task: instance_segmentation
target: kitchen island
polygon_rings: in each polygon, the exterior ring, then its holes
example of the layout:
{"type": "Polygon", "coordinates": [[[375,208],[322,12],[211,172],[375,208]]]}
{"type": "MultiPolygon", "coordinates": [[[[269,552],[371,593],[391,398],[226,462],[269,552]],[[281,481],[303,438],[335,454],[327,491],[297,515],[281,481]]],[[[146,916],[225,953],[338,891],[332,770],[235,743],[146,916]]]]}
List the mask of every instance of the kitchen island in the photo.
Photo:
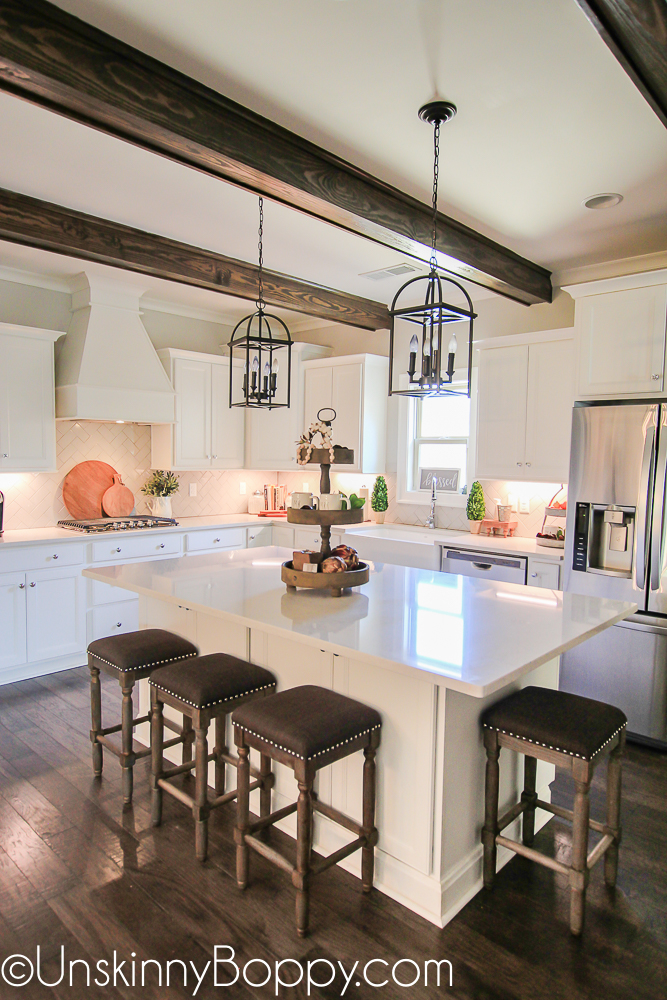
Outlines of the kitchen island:
{"type": "MultiPolygon", "coordinates": [[[[376,887],[437,924],[444,925],[481,887],[484,754],[478,719],[486,705],[524,684],[558,687],[558,655],[634,613],[637,605],[385,564],[373,565],[369,584],[335,601],[319,591],[287,592],[280,580],[280,564],[292,555],[288,550],[271,547],[87,569],[84,576],[140,594],[141,626],[166,628],[191,638],[204,654],[222,650],[252,660],[276,673],[279,689],[307,683],[326,686],[377,708],[384,718],[379,754],[376,887]]],[[[322,800],[351,815],[361,815],[361,764],[354,756],[320,773],[318,793],[322,800]]],[[[506,752],[501,770],[501,805],[514,801],[522,777],[520,759],[506,752]]],[[[343,846],[342,832],[318,815],[313,848],[327,854],[343,846]]],[[[295,786],[291,773],[276,765],[275,809],[295,800],[295,786]]],[[[554,768],[538,764],[538,795],[547,801],[554,768]]],[[[358,858],[350,857],[343,865],[357,873],[358,858]]],[[[541,812],[536,821],[542,826],[551,816],[541,812]]],[[[499,851],[499,865],[513,856],[499,851]]],[[[283,827],[293,833],[289,819],[283,827]]]]}

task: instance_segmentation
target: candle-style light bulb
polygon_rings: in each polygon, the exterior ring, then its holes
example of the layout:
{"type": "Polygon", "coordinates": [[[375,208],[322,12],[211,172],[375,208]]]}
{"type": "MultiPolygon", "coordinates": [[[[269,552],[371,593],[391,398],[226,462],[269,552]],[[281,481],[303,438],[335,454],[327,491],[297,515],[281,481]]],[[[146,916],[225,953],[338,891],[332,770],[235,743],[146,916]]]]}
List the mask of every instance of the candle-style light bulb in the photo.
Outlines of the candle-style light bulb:
{"type": "Polygon", "coordinates": [[[270,372],[270,367],[268,361],[264,363],[263,372],[264,377],[268,376],[270,372]]]}
{"type": "Polygon", "coordinates": [[[457,339],[455,334],[453,334],[449,342],[448,349],[448,354],[456,354],[457,346],[457,339]]]}
{"type": "Polygon", "coordinates": [[[279,363],[278,358],[274,358],[272,362],[271,370],[270,383],[270,392],[272,397],[275,396],[277,387],[277,376],[279,369],[279,363]]]}
{"type": "Polygon", "coordinates": [[[270,366],[267,360],[263,367],[262,394],[263,398],[268,398],[269,394],[269,384],[270,366]]]}
{"type": "Polygon", "coordinates": [[[419,347],[419,343],[417,335],[415,333],[410,340],[409,349],[409,364],[408,369],[409,381],[413,383],[416,367],[416,358],[419,347]]]}
{"type": "Polygon", "coordinates": [[[252,363],[252,372],[257,373],[259,369],[259,360],[257,356],[254,356],[252,363]]]}
{"type": "Polygon", "coordinates": [[[430,339],[426,337],[423,348],[423,353],[425,357],[430,357],[431,353],[431,348],[430,339]]]}
{"type": "Polygon", "coordinates": [[[410,353],[414,353],[416,354],[418,350],[419,344],[418,338],[415,333],[411,338],[409,347],[410,353]]]}
{"type": "Polygon", "coordinates": [[[279,363],[278,358],[275,358],[272,363],[272,370],[273,374],[277,374],[279,371],[279,363]]]}

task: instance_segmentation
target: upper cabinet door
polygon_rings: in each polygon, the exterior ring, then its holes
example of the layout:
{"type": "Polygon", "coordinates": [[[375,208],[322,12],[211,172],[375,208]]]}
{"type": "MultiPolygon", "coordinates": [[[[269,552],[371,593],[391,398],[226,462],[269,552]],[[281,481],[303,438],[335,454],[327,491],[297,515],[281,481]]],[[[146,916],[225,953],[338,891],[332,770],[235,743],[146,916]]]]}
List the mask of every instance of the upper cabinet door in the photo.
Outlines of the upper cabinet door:
{"type": "Polygon", "coordinates": [[[572,411],[574,396],[574,348],[572,339],[531,344],[529,348],[528,383],[526,415],[526,437],[524,471],[526,479],[550,482],[568,482],[572,411]]]}
{"type": "Polygon", "coordinates": [[[55,442],[54,370],[53,341],[29,337],[2,335],[0,339],[0,470],[31,471],[56,470],[55,442]]]}
{"type": "Polygon", "coordinates": [[[201,470],[211,468],[211,364],[193,359],[176,358],[173,363],[174,379],[174,388],[176,392],[176,424],[174,430],[174,468],[201,470]]]}
{"type": "Polygon", "coordinates": [[[584,296],[576,302],[575,321],[579,350],[577,399],[661,393],[665,388],[664,370],[667,305],[667,285],[653,285],[584,296]]]}
{"type": "Polygon", "coordinates": [[[476,477],[488,479],[521,479],[530,478],[524,469],[526,421],[526,406],[528,371],[528,346],[494,348],[480,351],[478,386],[477,451],[476,477]]]}
{"type": "Polygon", "coordinates": [[[342,471],[362,470],[363,462],[362,450],[364,445],[362,436],[363,414],[362,388],[363,382],[362,364],[358,363],[332,366],[332,399],[331,404],[337,415],[332,427],[334,443],[354,450],[354,466],[335,466],[342,471]]]}
{"type": "Polygon", "coordinates": [[[211,468],[224,469],[244,467],[244,407],[229,407],[229,365],[211,364],[211,468]]]}
{"type": "MultiPolygon", "coordinates": [[[[304,430],[307,431],[311,424],[317,420],[317,414],[320,409],[333,406],[332,385],[333,385],[332,368],[328,366],[316,366],[305,370],[304,401],[304,430]]],[[[338,421],[337,419],[333,429],[336,430],[338,421]]],[[[340,443],[336,438],[335,443],[340,443]]]]}

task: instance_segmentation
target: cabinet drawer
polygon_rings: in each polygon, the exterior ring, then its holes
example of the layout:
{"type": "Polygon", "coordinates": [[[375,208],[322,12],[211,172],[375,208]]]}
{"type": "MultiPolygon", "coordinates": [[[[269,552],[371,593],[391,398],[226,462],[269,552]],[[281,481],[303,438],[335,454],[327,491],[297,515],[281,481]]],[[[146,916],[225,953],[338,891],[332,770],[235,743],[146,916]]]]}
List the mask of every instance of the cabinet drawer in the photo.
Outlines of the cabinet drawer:
{"type": "Polygon", "coordinates": [[[85,560],[85,543],[54,543],[50,545],[39,545],[13,546],[5,551],[0,551],[0,573],[21,571],[82,564],[85,560]]]}
{"type": "Polygon", "coordinates": [[[219,529],[221,528],[188,533],[185,537],[185,546],[186,552],[193,552],[214,551],[220,549],[229,549],[244,548],[246,543],[246,528],[235,528],[219,529]]]}
{"type": "Polygon", "coordinates": [[[89,612],[88,631],[88,642],[111,635],[124,633],[139,630],[138,598],[124,602],[96,607],[89,612]]]}
{"type": "Polygon", "coordinates": [[[319,528],[315,527],[307,528],[294,528],[294,546],[295,550],[310,550],[319,551],[321,546],[321,537],[319,528]]]}
{"type": "Polygon", "coordinates": [[[555,590],[560,590],[560,567],[559,563],[530,559],[529,561],[527,582],[529,586],[538,587],[555,590]]]}
{"type": "Polygon", "coordinates": [[[104,562],[109,561],[122,562],[127,559],[142,558],[180,554],[181,548],[181,534],[171,535],[152,535],[139,537],[118,537],[97,541],[92,544],[93,562],[104,562]]]}

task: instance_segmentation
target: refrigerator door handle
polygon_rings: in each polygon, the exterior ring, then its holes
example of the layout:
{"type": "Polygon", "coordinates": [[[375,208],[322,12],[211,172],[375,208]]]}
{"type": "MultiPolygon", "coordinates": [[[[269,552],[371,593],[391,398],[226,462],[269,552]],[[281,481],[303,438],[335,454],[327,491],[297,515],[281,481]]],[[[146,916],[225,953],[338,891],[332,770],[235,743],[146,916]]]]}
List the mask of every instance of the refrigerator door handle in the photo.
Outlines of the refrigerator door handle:
{"type": "Polygon", "coordinates": [[[663,531],[663,524],[665,497],[665,484],[667,468],[667,407],[663,409],[660,432],[658,440],[657,459],[656,463],[652,527],[652,538],[650,568],[650,589],[655,591],[660,589],[664,546],[663,531]]]}
{"type": "Polygon", "coordinates": [[[647,519],[649,495],[651,466],[656,436],[655,425],[655,417],[656,411],[652,409],[651,415],[652,421],[646,424],[645,437],[640,477],[637,510],[636,561],[635,581],[638,589],[644,591],[646,583],[647,555],[647,519]]]}

